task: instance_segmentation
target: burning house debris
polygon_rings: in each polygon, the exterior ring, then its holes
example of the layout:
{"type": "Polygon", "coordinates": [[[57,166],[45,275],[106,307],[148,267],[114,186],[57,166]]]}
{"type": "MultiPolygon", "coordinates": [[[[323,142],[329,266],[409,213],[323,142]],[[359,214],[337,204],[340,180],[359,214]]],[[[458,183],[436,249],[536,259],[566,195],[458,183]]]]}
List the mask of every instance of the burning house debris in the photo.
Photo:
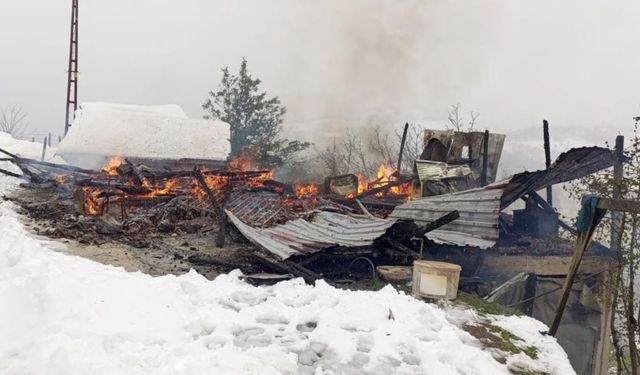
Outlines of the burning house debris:
{"type": "MultiPolygon", "coordinates": [[[[134,151],[112,155],[98,167],[57,164],[22,158],[8,150],[1,150],[23,173],[0,172],[26,180],[23,192],[7,198],[16,201],[30,217],[51,223],[44,234],[54,237],[74,238],[86,243],[119,242],[185,263],[185,267],[207,267],[225,271],[240,267],[254,282],[271,282],[296,275],[309,282],[321,278],[337,284],[351,284],[376,277],[377,266],[384,275],[390,267],[411,265],[415,259],[444,260],[462,265],[460,288],[483,295],[521,273],[538,275],[540,279],[561,273],[570,256],[570,245],[558,236],[559,227],[575,232],[537,192],[550,186],[579,178],[614,165],[618,160],[610,150],[597,147],[573,148],[562,154],[545,170],[520,173],[501,181],[495,181],[505,135],[478,132],[470,133],[428,130],[424,134],[424,150],[411,173],[402,172],[384,163],[370,179],[358,173],[327,177],[321,186],[311,183],[287,183],[274,180],[272,171],[251,168],[251,160],[245,153],[227,162],[221,156],[205,160],[178,155],[172,159],[146,158],[134,151]],[[507,209],[518,200],[526,201],[525,208],[508,214],[507,209]],[[176,238],[188,245],[176,250],[176,238]],[[555,266],[545,260],[555,256],[555,266]]],[[[593,245],[587,254],[583,271],[598,274],[615,260],[601,245],[593,245]]],[[[71,160],[88,156],[80,147],[68,146],[62,155],[71,160]]],[[[525,285],[512,282],[509,287],[502,286],[494,299],[508,301],[513,299],[507,291],[525,285]]],[[[544,320],[548,311],[542,306],[526,306],[530,314],[544,320]]],[[[163,116],[156,113],[144,115],[149,125],[163,116]]],[[[106,110],[101,107],[94,115],[88,106],[84,121],[106,110]]],[[[589,338],[597,348],[604,332],[589,338]]],[[[112,110],[119,116],[130,116],[126,109],[112,110]]],[[[607,313],[604,305],[600,313],[590,313],[593,319],[607,313]]],[[[75,130],[81,140],[82,126],[70,131],[70,141],[75,130]]],[[[596,278],[587,284],[597,289],[596,278]]],[[[585,357],[575,353],[575,362],[585,357]]]]}

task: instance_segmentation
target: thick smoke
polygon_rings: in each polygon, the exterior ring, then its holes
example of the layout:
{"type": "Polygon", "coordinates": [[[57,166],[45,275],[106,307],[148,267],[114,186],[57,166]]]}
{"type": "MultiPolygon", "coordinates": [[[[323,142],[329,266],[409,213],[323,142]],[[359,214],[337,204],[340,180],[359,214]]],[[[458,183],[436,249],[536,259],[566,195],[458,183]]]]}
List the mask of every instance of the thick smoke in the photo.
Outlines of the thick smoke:
{"type": "MultiPolygon", "coordinates": [[[[538,125],[545,116],[558,126],[602,125],[616,132],[623,129],[640,108],[640,77],[635,70],[640,64],[640,31],[637,27],[640,5],[637,1],[606,2],[589,0],[518,2],[510,0],[435,1],[427,0],[272,0],[183,0],[113,0],[105,2],[88,2],[81,4],[80,59],[80,100],[143,104],[179,103],[191,117],[202,117],[201,104],[208,90],[217,86],[221,66],[237,67],[242,56],[247,57],[253,73],[262,79],[267,92],[279,96],[289,109],[285,127],[287,135],[320,143],[340,134],[344,127],[360,128],[382,123],[395,128],[406,121],[437,125],[444,124],[449,106],[460,101],[464,108],[480,111],[479,126],[506,132],[538,125]]],[[[32,131],[61,133],[64,123],[64,109],[69,3],[40,0],[7,0],[0,7],[0,33],[13,37],[0,39],[0,49],[21,52],[4,56],[0,73],[0,103],[20,103],[29,114],[32,131]]]]}

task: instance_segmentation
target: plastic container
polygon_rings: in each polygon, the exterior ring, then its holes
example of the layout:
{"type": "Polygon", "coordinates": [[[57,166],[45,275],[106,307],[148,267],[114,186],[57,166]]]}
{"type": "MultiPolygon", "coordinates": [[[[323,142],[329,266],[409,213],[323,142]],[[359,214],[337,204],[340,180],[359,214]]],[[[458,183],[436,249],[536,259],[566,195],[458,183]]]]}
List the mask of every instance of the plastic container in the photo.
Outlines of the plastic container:
{"type": "Polygon", "coordinates": [[[416,260],[413,266],[413,286],[412,293],[415,297],[422,298],[445,298],[451,300],[456,298],[458,287],[461,268],[459,265],[450,263],[434,261],[416,260]]]}

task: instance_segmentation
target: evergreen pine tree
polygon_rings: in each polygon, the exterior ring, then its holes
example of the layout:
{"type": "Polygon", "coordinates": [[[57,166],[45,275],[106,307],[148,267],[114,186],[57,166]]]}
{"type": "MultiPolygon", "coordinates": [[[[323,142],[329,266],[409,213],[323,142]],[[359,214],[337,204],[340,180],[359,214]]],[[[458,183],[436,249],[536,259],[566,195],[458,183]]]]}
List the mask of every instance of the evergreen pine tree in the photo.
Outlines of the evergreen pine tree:
{"type": "Polygon", "coordinates": [[[283,164],[295,153],[308,148],[310,144],[306,142],[292,141],[280,138],[283,117],[286,113],[286,107],[281,104],[277,96],[268,98],[266,91],[260,91],[260,79],[253,78],[247,68],[247,60],[243,58],[237,75],[230,73],[228,66],[222,69],[222,79],[217,91],[211,91],[202,107],[209,113],[204,117],[224,121],[230,124],[231,136],[231,157],[248,152],[259,167],[275,167],[283,164]]]}

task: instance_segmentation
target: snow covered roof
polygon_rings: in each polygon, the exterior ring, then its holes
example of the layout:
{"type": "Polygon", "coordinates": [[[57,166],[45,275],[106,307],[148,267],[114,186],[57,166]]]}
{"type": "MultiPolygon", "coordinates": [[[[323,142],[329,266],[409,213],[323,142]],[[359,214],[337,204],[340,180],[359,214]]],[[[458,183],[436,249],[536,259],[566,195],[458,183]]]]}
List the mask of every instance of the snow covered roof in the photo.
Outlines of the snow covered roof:
{"type": "Polygon", "coordinates": [[[187,119],[187,115],[181,107],[175,104],[159,105],[138,105],[124,104],[100,102],[93,103],[84,103],[80,105],[80,110],[87,111],[105,110],[124,113],[137,114],[145,114],[180,118],[187,119]]]}
{"type": "Polygon", "coordinates": [[[86,168],[96,168],[103,164],[104,158],[117,155],[123,157],[153,159],[177,160],[188,159],[225,160],[230,152],[230,126],[226,122],[200,119],[189,119],[178,105],[155,106],[139,106],[104,103],[86,103],[81,106],[67,135],[58,147],[58,154],[69,163],[86,168]]]}

